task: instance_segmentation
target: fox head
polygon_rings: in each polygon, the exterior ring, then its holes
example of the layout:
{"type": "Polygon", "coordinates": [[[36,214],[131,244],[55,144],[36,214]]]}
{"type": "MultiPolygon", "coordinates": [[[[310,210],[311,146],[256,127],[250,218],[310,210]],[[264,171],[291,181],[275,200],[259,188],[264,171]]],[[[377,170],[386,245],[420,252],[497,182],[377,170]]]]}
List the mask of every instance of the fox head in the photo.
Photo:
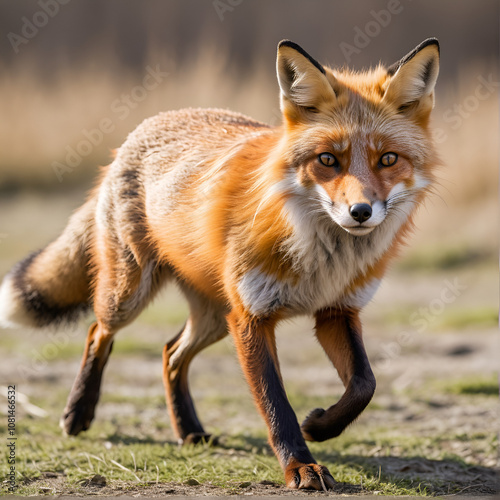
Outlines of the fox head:
{"type": "Polygon", "coordinates": [[[434,104],[434,89],[439,70],[439,45],[437,39],[431,38],[424,41],[398,62],[388,68],[380,66],[367,72],[357,73],[347,70],[334,70],[321,65],[296,44],[287,40],[279,42],[277,59],[277,72],[281,95],[281,108],[284,119],[285,137],[283,154],[296,192],[314,200],[320,210],[346,231],[358,237],[367,234],[388,220],[402,220],[408,217],[432,180],[431,169],[436,160],[428,124],[430,114],[434,104]]]}

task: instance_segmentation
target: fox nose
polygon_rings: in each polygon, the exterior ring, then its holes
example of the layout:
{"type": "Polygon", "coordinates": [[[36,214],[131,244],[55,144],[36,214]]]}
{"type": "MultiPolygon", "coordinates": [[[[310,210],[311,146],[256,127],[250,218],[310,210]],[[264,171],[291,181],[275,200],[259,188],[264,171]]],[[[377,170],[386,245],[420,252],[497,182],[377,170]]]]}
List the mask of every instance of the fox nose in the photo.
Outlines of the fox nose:
{"type": "Polygon", "coordinates": [[[354,220],[360,223],[364,222],[370,218],[372,214],[372,208],[369,204],[363,203],[359,203],[351,206],[350,209],[350,214],[354,220]]]}

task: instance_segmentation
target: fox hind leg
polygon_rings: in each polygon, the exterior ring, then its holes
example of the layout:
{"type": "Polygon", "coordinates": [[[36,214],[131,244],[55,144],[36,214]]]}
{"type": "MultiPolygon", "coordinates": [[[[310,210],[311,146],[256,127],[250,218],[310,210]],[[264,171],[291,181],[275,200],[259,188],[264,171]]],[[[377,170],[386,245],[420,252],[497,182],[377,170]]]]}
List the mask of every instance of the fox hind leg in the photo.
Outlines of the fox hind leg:
{"type": "Polygon", "coordinates": [[[140,266],[135,260],[130,258],[124,259],[112,259],[113,265],[109,267],[101,266],[97,274],[94,296],[94,309],[97,321],[90,327],[81,366],[70,393],[61,420],[60,425],[67,434],[76,435],[80,432],[88,429],[95,413],[95,408],[98,403],[103,372],[111,352],[114,336],[118,330],[133,321],[148,303],[169,273],[157,265],[153,259],[140,266]]]}
{"type": "Polygon", "coordinates": [[[163,353],[163,378],[168,408],[172,425],[180,443],[185,444],[208,440],[211,436],[206,433],[198,418],[190,393],[188,383],[188,369],[191,361],[198,352],[226,336],[228,332],[225,316],[225,310],[190,290],[184,292],[189,302],[191,313],[185,325],[178,335],[171,340],[165,345],[163,353]]]}
{"type": "Polygon", "coordinates": [[[91,326],[88,333],[82,362],[80,370],[75,380],[60,422],[62,429],[69,435],[76,435],[88,429],[94,417],[96,405],[99,399],[102,375],[111,351],[114,337],[106,331],[106,327],[98,322],[94,322],[91,326]]]}

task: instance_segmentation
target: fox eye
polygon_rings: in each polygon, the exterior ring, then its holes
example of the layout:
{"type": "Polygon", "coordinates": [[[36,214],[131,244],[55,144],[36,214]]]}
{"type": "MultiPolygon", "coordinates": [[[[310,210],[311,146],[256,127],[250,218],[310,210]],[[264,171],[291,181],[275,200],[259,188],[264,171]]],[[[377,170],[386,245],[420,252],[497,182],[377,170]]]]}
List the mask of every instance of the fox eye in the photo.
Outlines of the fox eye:
{"type": "Polygon", "coordinates": [[[398,159],[398,154],[391,152],[390,152],[383,154],[379,161],[382,166],[392,166],[396,163],[398,159]]]}
{"type": "Polygon", "coordinates": [[[326,153],[323,153],[319,154],[318,158],[321,163],[326,166],[330,167],[334,167],[338,166],[338,161],[336,157],[333,154],[324,152],[326,153]]]}

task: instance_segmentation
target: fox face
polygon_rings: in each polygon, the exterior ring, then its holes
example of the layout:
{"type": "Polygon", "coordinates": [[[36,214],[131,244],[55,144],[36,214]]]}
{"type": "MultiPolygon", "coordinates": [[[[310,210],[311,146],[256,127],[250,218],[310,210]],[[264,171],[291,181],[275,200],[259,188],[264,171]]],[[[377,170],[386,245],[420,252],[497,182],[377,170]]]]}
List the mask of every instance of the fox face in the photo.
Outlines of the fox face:
{"type": "Polygon", "coordinates": [[[282,42],[279,47],[277,65],[281,96],[281,106],[285,121],[288,152],[288,164],[294,165],[294,183],[299,191],[317,205],[318,212],[326,216],[342,229],[355,236],[366,235],[387,221],[393,221],[398,227],[408,217],[433,179],[431,168],[435,161],[428,123],[434,100],[434,86],[438,75],[439,53],[437,42],[430,38],[406,57],[388,69],[380,67],[366,73],[357,74],[346,71],[336,71],[323,67],[292,42],[282,42]]]}

